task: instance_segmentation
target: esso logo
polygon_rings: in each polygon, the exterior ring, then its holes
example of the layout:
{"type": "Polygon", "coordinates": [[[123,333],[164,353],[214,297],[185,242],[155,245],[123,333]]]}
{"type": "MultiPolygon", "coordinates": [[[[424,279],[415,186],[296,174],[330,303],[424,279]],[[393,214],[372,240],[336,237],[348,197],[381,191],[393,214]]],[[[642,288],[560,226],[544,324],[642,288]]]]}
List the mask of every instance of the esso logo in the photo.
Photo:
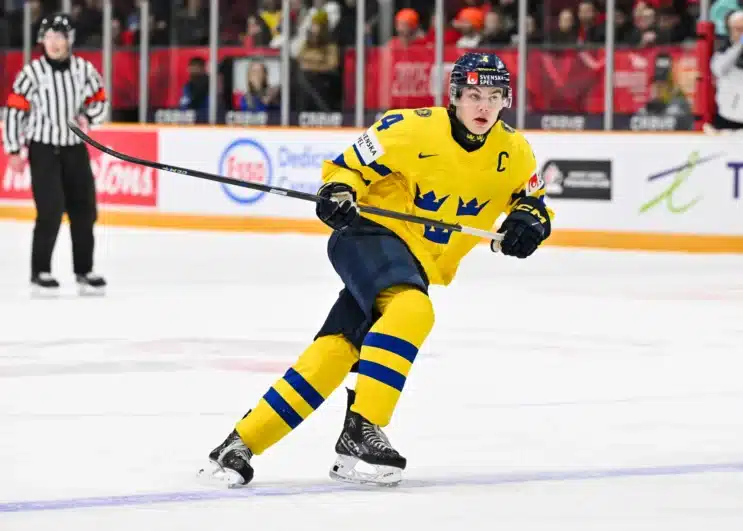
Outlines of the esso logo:
{"type": "MultiPolygon", "coordinates": [[[[270,186],[271,184],[273,171],[270,157],[264,148],[258,143],[249,139],[240,139],[231,143],[225,150],[220,158],[218,171],[221,175],[242,181],[255,183],[270,186]]],[[[244,188],[232,185],[222,184],[222,188],[228,197],[239,204],[251,204],[261,199],[267,192],[244,188]]]]}

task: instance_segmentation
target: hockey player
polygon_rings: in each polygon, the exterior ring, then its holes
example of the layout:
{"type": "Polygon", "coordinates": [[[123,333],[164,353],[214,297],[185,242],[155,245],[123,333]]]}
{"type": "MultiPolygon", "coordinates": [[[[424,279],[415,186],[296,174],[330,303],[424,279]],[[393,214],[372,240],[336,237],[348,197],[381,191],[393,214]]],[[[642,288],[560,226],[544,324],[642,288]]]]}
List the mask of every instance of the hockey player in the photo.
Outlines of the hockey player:
{"type": "Polygon", "coordinates": [[[434,309],[427,293],[429,284],[449,285],[462,258],[479,243],[477,237],[382,217],[360,215],[356,202],[450,222],[463,221],[468,225],[490,231],[500,214],[507,214],[498,231],[505,234],[499,250],[510,257],[528,258],[550,234],[552,212],[544,204],[544,183],[537,173],[535,156],[524,137],[498,118],[502,109],[511,105],[510,73],[495,54],[467,53],[457,60],[450,75],[450,107],[389,111],[333,161],[324,162],[317,216],[334,230],[328,244],[329,259],[345,286],[312,344],[237,424],[233,432],[208,456],[215,466],[210,475],[232,487],[248,484],[253,477],[251,457],[262,453],[297,427],[341,384],[352,369],[359,373],[354,391],[349,389],[345,422],[335,448],[338,455],[329,475],[337,480],[384,485],[398,484],[407,461],[391,444],[381,428],[388,425],[417,354],[434,324],[434,309]],[[362,472],[355,467],[359,460],[373,467],[375,473],[362,472]]]}

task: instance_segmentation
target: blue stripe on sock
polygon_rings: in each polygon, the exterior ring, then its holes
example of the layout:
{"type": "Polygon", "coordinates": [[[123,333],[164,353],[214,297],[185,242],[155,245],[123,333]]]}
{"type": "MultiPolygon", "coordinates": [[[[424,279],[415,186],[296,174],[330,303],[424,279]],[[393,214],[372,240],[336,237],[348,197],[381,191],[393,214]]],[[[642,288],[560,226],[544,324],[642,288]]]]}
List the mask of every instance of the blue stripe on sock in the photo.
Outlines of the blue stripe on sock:
{"type": "Polygon", "coordinates": [[[272,386],[263,397],[266,401],[283,420],[293,429],[297,427],[302,422],[302,418],[272,386]]]}
{"type": "Polygon", "coordinates": [[[324,399],[320,393],[300,374],[292,368],[289,368],[284,376],[284,380],[314,409],[317,409],[323,403],[324,399]]]}
{"type": "Polygon", "coordinates": [[[361,360],[359,363],[358,372],[359,375],[363,375],[376,380],[389,386],[401,392],[406,380],[405,376],[394,370],[377,363],[365,360],[361,360]]]}
{"type": "Polygon", "coordinates": [[[366,336],[363,345],[382,349],[398,355],[413,364],[418,352],[418,348],[411,343],[400,338],[386,334],[381,333],[369,332],[366,336]]]}

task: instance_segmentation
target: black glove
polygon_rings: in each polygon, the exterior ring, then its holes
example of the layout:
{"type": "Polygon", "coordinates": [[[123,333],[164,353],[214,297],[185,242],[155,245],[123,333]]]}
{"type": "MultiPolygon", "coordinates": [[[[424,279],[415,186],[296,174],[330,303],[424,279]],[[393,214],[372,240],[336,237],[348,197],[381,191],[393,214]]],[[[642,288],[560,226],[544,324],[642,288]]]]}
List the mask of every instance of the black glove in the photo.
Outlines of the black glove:
{"type": "Polygon", "coordinates": [[[356,192],[352,187],[344,183],[330,182],[324,185],[319,189],[318,194],[323,200],[316,203],[316,216],[324,223],[335,230],[343,230],[349,226],[355,221],[359,214],[356,202],[356,192]]]}
{"type": "MultiPolygon", "coordinates": [[[[499,233],[505,233],[502,241],[499,245],[499,251],[508,256],[515,256],[522,259],[530,256],[549,235],[551,231],[551,225],[548,213],[543,203],[534,197],[521,199],[506,218],[498,230],[499,233]]],[[[491,243],[491,250],[496,251],[499,243],[494,240],[491,243]]]]}

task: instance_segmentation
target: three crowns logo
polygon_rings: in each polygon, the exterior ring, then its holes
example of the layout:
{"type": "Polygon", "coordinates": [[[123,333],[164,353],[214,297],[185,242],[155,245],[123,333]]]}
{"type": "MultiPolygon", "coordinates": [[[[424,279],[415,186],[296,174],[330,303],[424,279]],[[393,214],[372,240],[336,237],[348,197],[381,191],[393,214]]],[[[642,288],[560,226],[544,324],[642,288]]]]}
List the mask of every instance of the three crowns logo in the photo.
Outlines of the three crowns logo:
{"type": "MultiPolygon", "coordinates": [[[[430,190],[424,194],[421,191],[420,186],[416,183],[414,203],[417,208],[431,212],[438,212],[451,195],[448,195],[438,198],[434,190],[430,190]]],[[[490,202],[490,200],[479,203],[477,198],[466,201],[459,196],[456,214],[458,216],[478,216],[482,211],[490,202]]],[[[448,244],[453,233],[453,231],[428,225],[424,225],[424,238],[432,242],[443,245],[448,244]]]]}
{"type": "Polygon", "coordinates": [[[453,231],[428,225],[424,225],[424,237],[428,240],[438,244],[447,244],[449,241],[453,233],[453,231]]]}
{"type": "Polygon", "coordinates": [[[483,208],[489,204],[490,200],[478,205],[477,198],[474,198],[468,202],[464,203],[463,199],[459,197],[457,212],[457,216],[475,216],[479,215],[483,208]]]}
{"type": "Polygon", "coordinates": [[[421,194],[420,188],[416,183],[416,189],[414,202],[415,206],[425,211],[436,212],[440,209],[449,197],[448,195],[437,200],[435,191],[431,190],[425,194],[421,194]]]}

